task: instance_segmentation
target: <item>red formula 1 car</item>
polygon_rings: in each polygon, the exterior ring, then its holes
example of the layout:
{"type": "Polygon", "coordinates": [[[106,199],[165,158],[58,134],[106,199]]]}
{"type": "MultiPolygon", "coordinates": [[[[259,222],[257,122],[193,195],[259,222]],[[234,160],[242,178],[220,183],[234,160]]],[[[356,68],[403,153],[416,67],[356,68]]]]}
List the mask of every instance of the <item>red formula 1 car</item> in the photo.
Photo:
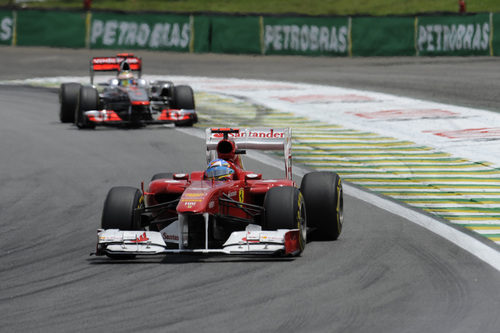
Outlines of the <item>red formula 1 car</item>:
{"type": "Polygon", "coordinates": [[[331,172],[311,172],[304,176],[300,187],[292,180],[291,159],[291,129],[207,129],[207,160],[211,161],[207,170],[189,173],[165,173],[154,175],[147,190],[130,187],[115,187],[110,190],[105,201],[102,217],[102,229],[98,230],[96,255],[106,255],[112,258],[132,258],[138,255],[151,255],[173,253],[210,253],[263,255],[299,255],[304,249],[308,235],[327,240],[336,240],[341,233],[343,221],[343,197],[342,184],[338,174],[331,172]],[[245,170],[240,157],[247,149],[284,150],[286,178],[282,179],[263,179],[262,174],[245,170]]]}
{"type": "Polygon", "coordinates": [[[119,54],[115,57],[93,57],[90,64],[91,85],[82,85],[78,83],[63,83],[60,88],[60,120],[64,123],[74,123],[80,128],[88,128],[92,129],[99,125],[136,127],[151,124],[164,124],[173,123],[177,126],[191,126],[197,122],[193,92],[191,87],[183,85],[175,86],[171,81],[156,81],[148,82],[141,78],[142,66],[142,59],[131,54],[119,54]],[[106,83],[102,83],[97,86],[93,85],[94,81],[94,72],[113,71],[117,72],[117,76],[106,83]],[[133,73],[138,73],[137,79],[133,73]]]}

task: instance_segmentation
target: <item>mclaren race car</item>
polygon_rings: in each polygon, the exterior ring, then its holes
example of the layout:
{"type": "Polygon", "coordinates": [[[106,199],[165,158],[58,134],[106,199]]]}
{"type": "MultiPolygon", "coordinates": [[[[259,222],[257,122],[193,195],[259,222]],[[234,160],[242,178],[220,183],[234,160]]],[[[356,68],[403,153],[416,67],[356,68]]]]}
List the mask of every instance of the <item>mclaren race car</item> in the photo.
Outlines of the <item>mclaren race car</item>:
{"type": "Polygon", "coordinates": [[[141,78],[142,66],[141,58],[130,54],[119,54],[115,57],[93,57],[90,63],[90,85],[82,85],[78,83],[63,83],[60,88],[60,121],[64,123],[73,123],[80,128],[87,128],[92,129],[99,125],[137,127],[149,124],[166,124],[173,123],[177,126],[192,126],[197,120],[192,87],[184,85],[175,86],[171,81],[156,81],[148,82],[141,78]],[[94,73],[103,71],[117,71],[116,77],[98,85],[94,85],[94,73]],[[136,78],[134,73],[139,74],[136,78]]]}
{"type": "Polygon", "coordinates": [[[188,173],[161,173],[153,176],[147,190],[130,187],[115,187],[110,190],[105,201],[102,215],[101,228],[98,232],[96,255],[120,259],[131,259],[138,255],[157,255],[177,253],[298,256],[304,249],[308,235],[317,239],[334,240],[340,236],[343,223],[343,195],[341,179],[334,172],[312,172],[305,175],[299,188],[292,179],[291,156],[291,130],[274,128],[246,129],[206,129],[206,145],[208,166],[206,170],[188,173]],[[283,150],[285,158],[285,179],[263,179],[262,174],[245,170],[240,156],[248,149],[271,150],[283,150]]]}

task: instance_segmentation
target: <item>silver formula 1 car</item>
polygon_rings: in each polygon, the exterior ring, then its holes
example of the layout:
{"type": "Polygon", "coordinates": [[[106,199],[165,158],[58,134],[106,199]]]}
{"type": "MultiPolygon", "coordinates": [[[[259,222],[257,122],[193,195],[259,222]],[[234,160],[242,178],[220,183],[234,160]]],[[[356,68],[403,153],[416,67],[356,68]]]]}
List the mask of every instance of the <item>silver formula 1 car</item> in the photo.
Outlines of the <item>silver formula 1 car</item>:
{"type": "Polygon", "coordinates": [[[178,126],[192,126],[197,120],[193,91],[190,86],[183,85],[175,86],[171,81],[156,81],[148,82],[141,78],[142,68],[142,59],[131,54],[126,53],[111,57],[93,57],[90,64],[90,85],[82,85],[78,83],[63,83],[60,88],[60,121],[64,123],[73,123],[80,128],[92,129],[99,125],[106,126],[119,126],[136,127],[151,124],[167,124],[172,123],[178,126]],[[94,73],[113,71],[118,72],[116,77],[98,85],[94,85],[94,73]],[[133,76],[135,72],[139,77],[133,76]]]}

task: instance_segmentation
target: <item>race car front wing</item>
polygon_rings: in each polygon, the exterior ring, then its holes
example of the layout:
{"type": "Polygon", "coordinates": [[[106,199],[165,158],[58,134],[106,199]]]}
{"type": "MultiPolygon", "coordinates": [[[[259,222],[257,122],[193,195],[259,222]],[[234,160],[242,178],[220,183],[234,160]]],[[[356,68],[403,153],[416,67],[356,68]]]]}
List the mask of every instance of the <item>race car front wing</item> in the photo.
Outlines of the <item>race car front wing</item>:
{"type": "MultiPolygon", "coordinates": [[[[195,110],[181,109],[163,109],[155,119],[147,120],[141,120],[140,123],[147,124],[168,124],[189,121],[197,122],[197,116],[195,110]]],[[[89,122],[95,125],[106,125],[110,126],[129,123],[129,121],[121,118],[114,110],[90,110],[84,112],[84,117],[86,117],[89,122]]]]}
{"type": "Polygon", "coordinates": [[[153,255],[191,253],[206,254],[261,255],[275,255],[296,256],[300,254],[302,250],[300,240],[299,229],[290,230],[286,229],[281,229],[274,231],[261,230],[260,226],[250,225],[243,231],[232,232],[230,236],[220,249],[190,249],[181,247],[177,249],[167,248],[167,242],[171,241],[168,234],[154,231],[124,231],[116,229],[99,229],[98,233],[97,246],[95,254],[98,256],[105,255],[153,255]]]}

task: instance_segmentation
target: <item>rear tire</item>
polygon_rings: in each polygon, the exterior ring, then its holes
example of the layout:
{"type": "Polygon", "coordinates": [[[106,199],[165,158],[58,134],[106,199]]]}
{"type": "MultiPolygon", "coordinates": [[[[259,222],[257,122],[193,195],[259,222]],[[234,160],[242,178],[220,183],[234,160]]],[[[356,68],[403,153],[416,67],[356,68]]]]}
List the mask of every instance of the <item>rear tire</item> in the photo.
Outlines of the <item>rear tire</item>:
{"type": "Polygon", "coordinates": [[[60,85],[59,95],[60,107],[59,118],[62,123],[74,123],[75,111],[78,101],[78,97],[80,90],[81,85],[78,83],[64,83],[60,85]]]}
{"type": "Polygon", "coordinates": [[[304,199],[298,188],[285,186],[283,187],[272,187],[266,194],[264,201],[265,216],[264,221],[264,230],[291,229],[299,229],[300,237],[300,243],[301,251],[304,249],[307,238],[307,227],[306,208],[304,199]]]}
{"type": "Polygon", "coordinates": [[[314,239],[323,240],[336,240],[341,233],[343,225],[343,193],[341,179],[335,172],[312,172],[305,175],[302,180],[301,187],[301,191],[304,196],[306,204],[307,219],[309,227],[314,228],[312,235],[314,239]]]}
{"type": "Polygon", "coordinates": [[[86,111],[91,110],[97,110],[99,105],[99,95],[97,89],[89,86],[81,86],[78,97],[77,106],[75,110],[75,114],[74,118],[75,124],[78,128],[83,129],[95,129],[95,124],[88,121],[88,119],[82,114],[86,111]]]}

